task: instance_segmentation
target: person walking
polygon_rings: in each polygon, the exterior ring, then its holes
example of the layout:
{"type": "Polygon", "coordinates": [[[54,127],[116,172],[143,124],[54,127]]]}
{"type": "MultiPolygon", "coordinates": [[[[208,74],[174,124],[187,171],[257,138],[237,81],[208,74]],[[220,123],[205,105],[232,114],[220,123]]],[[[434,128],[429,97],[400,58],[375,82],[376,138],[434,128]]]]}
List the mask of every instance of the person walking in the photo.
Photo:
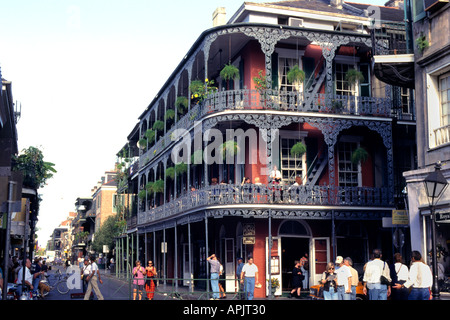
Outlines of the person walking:
{"type": "MultiPolygon", "coordinates": [[[[401,253],[395,253],[394,256],[394,264],[390,267],[392,283],[404,284],[408,280],[409,270],[407,266],[403,263],[403,259],[401,253]]],[[[392,285],[391,292],[391,300],[408,300],[409,291],[406,287],[396,288],[392,285]]]]}
{"type": "Polygon", "coordinates": [[[433,282],[433,278],[432,273],[430,267],[423,262],[422,257],[420,252],[416,251],[412,251],[412,264],[409,271],[408,280],[403,284],[397,283],[392,287],[396,289],[405,288],[411,288],[411,292],[409,293],[408,300],[429,300],[431,296],[431,289],[433,282]]]}
{"type": "Polygon", "coordinates": [[[254,296],[254,293],[255,285],[259,285],[259,276],[258,267],[254,264],[253,257],[249,257],[247,262],[242,269],[241,275],[241,279],[244,283],[244,289],[247,293],[247,300],[253,300],[254,296]]]}
{"type": "Polygon", "coordinates": [[[238,264],[236,270],[237,286],[239,294],[239,300],[244,300],[244,296],[243,291],[244,293],[244,286],[242,282],[240,280],[240,276],[244,265],[243,260],[243,258],[239,257],[238,260],[238,264]]]}
{"type": "Polygon", "coordinates": [[[337,284],[338,300],[351,300],[351,294],[352,276],[350,268],[344,264],[344,260],[342,256],[337,256],[335,263],[340,267],[336,270],[337,278],[337,284]]]}
{"type": "Polygon", "coordinates": [[[344,260],[344,264],[348,267],[349,267],[352,275],[351,292],[351,300],[356,300],[356,289],[359,283],[359,276],[357,270],[353,268],[353,262],[351,258],[350,257],[346,257],[344,260]]]}
{"type": "Polygon", "coordinates": [[[297,259],[294,263],[294,267],[292,273],[292,288],[293,288],[290,293],[290,298],[294,297],[296,294],[297,298],[300,298],[301,293],[303,276],[301,268],[301,263],[297,259]]]}
{"type": "Polygon", "coordinates": [[[321,281],[323,285],[323,290],[324,300],[338,300],[337,285],[337,275],[335,271],[335,265],[331,262],[329,262],[326,267],[326,270],[323,272],[321,281]]]}
{"type": "Polygon", "coordinates": [[[391,286],[387,283],[392,281],[390,275],[390,270],[389,266],[385,261],[381,260],[382,254],[381,249],[375,249],[373,252],[373,260],[368,262],[366,266],[363,279],[364,285],[363,293],[367,296],[367,289],[369,290],[368,292],[369,300],[386,300],[390,296],[391,290],[391,286]],[[384,283],[383,278],[388,282],[384,283]]]}
{"type": "Polygon", "coordinates": [[[85,295],[88,285],[88,278],[91,272],[90,267],[90,263],[89,258],[85,257],[84,260],[84,262],[81,270],[82,288],[83,289],[82,291],[85,295]]]}
{"type": "Polygon", "coordinates": [[[138,259],[135,263],[135,266],[132,271],[133,279],[133,300],[136,300],[136,296],[138,296],[138,299],[141,300],[144,287],[144,276],[145,270],[141,265],[140,261],[138,259]]]}
{"type": "Polygon", "coordinates": [[[305,252],[303,256],[300,260],[300,265],[303,276],[302,284],[302,288],[306,290],[309,286],[308,279],[309,281],[309,266],[308,253],[305,252]]]}
{"type": "Polygon", "coordinates": [[[100,282],[100,284],[104,284],[100,276],[100,275],[99,269],[95,261],[95,257],[91,255],[90,260],[90,273],[87,279],[88,283],[88,285],[84,298],[84,300],[89,300],[90,295],[93,289],[98,299],[99,300],[104,300],[104,298],[98,286],[98,282],[100,282]]]}
{"type": "Polygon", "coordinates": [[[148,300],[152,300],[154,297],[155,290],[156,286],[154,278],[157,276],[157,272],[155,267],[154,266],[152,261],[148,261],[148,265],[145,269],[146,277],[145,288],[148,300]]]}
{"type": "Polygon", "coordinates": [[[207,258],[208,263],[209,261],[210,267],[210,272],[211,288],[213,292],[213,294],[211,300],[218,300],[220,297],[219,281],[220,267],[220,263],[217,259],[216,255],[214,254],[213,254],[207,258]]]}

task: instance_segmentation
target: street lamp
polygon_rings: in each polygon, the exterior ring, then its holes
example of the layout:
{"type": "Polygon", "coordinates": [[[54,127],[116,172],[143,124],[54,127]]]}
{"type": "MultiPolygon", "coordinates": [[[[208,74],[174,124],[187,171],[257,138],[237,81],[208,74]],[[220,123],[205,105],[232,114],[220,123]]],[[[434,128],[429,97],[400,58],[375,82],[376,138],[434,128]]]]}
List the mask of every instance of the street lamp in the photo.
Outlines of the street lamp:
{"type": "Polygon", "coordinates": [[[441,166],[440,162],[438,162],[435,167],[435,171],[430,173],[424,180],[425,188],[429,203],[432,222],[431,221],[432,233],[432,258],[433,280],[432,293],[433,299],[437,300],[440,299],[438,280],[437,256],[436,247],[436,222],[435,207],[440,197],[444,192],[448,185],[447,181],[443,175],[440,170],[441,166]]]}

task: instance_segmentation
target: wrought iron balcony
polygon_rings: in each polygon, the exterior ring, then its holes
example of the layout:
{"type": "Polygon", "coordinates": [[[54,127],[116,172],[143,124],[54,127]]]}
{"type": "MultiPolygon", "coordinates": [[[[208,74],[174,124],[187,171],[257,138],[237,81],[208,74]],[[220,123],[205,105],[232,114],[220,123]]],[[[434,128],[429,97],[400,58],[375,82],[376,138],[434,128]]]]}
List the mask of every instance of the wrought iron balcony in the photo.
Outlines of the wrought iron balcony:
{"type": "Polygon", "coordinates": [[[286,205],[288,210],[290,206],[309,206],[378,207],[387,207],[392,206],[393,199],[389,194],[388,188],[316,186],[303,185],[299,186],[250,184],[242,185],[232,185],[223,184],[206,187],[195,191],[191,191],[186,194],[163,205],[149,210],[138,213],[138,225],[169,218],[182,213],[191,212],[209,207],[238,205],[237,206],[255,205],[259,206],[286,205]]]}
{"type": "Polygon", "coordinates": [[[361,96],[339,95],[330,95],[319,93],[314,94],[282,90],[283,91],[269,89],[263,91],[244,89],[239,90],[224,90],[208,95],[206,99],[202,102],[202,113],[205,114],[230,110],[265,110],[299,112],[313,112],[346,115],[368,116],[389,117],[391,108],[391,100],[386,98],[366,97],[361,96]]]}

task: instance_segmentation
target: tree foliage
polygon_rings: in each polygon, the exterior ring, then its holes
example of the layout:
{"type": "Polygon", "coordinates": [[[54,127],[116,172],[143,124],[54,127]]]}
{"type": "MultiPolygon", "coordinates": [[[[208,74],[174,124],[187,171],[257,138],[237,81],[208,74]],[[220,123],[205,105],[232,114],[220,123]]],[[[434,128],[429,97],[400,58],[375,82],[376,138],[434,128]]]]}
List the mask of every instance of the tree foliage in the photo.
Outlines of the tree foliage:
{"type": "Polygon", "coordinates": [[[52,163],[44,161],[44,156],[41,150],[35,147],[30,146],[28,149],[24,149],[21,154],[17,156],[13,156],[14,165],[13,168],[14,171],[21,171],[23,174],[23,185],[33,189],[37,189],[45,186],[47,180],[53,177],[53,174],[57,172],[54,167],[56,165],[52,163]]]}
{"type": "Polygon", "coordinates": [[[121,222],[119,219],[118,215],[113,216],[109,216],[97,232],[95,232],[94,240],[92,244],[93,248],[97,252],[103,252],[103,245],[108,245],[109,248],[113,248],[115,244],[114,242],[116,237],[119,236],[123,229],[121,222]]]}

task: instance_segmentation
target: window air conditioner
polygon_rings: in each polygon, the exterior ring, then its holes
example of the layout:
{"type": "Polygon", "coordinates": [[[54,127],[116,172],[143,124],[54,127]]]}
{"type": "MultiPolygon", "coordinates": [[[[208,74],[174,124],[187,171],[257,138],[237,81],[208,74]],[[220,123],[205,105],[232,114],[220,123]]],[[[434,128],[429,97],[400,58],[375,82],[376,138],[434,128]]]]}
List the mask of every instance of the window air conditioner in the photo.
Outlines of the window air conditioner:
{"type": "Polygon", "coordinates": [[[289,18],[288,23],[289,26],[296,27],[302,27],[303,25],[303,19],[295,18],[289,18]]]}

